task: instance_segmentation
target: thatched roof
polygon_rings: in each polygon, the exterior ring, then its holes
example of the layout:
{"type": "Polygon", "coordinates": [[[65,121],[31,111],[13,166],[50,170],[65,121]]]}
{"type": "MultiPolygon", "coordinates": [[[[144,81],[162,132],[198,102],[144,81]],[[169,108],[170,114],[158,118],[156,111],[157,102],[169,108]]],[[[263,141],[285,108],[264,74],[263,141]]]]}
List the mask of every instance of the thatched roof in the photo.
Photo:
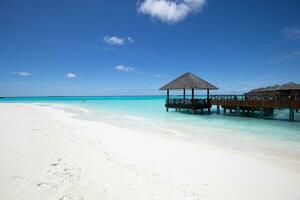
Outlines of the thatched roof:
{"type": "Polygon", "coordinates": [[[189,72],[187,72],[169,83],[160,88],[160,90],[167,90],[186,89],[193,89],[191,88],[198,89],[205,89],[214,90],[218,89],[218,88],[204,80],[200,78],[189,72]]]}
{"type": "Polygon", "coordinates": [[[277,90],[277,89],[281,86],[277,84],[277,85],[270,86],[258,88],[256,89],[254,89],[248,92],[249,93],[255,93],[264,92],[268,92],[277,90]]]}
{"type": "Polygon", "coordinates": [[[294,82],[290,82],[285,84],[284,84],[280,86],[281,85],[277,85],[279,84],[273,86],[263,87],[255,89],[252,90],[247,93],[259,93],[275,91],[293,90],[300,90],[300,84],[292,83],[294,82]]]}
{"type": "Polygon", "coordinates": [[[300,90],[300,84],[292,83],[294,82],[291,82],[284,84],[280,86],[277,90],[300,90]]]}

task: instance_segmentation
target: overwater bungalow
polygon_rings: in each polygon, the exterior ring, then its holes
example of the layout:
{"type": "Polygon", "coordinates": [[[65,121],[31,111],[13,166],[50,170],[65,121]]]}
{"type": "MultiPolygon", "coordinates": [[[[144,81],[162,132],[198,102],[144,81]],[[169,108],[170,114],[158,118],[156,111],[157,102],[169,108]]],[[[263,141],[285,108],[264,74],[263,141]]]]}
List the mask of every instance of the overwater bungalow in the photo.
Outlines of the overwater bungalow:
{"type": "Polygon", "coordinates": [[[276,90],[277,89],[281,86],[277,84],[278,85],[263,87],[255,89],[252,90],[247,93],[245,93],[246,98],[249,99],[259,99],[264,98],[268,99],[273,98],[277,95],[276,90]]]}
{"type": "Polygon", "coordinates": [[[192,110],[193,113],[196,113],[198,109],[199,110],[207,109],[209,113],[210,111],[211,106],[210,97],[210,90],[217,90],[218,88],[210,83],[200,78],[189,72],[188,72],[180,76],[179,77],[160,88],[160,90],[166,90],[167,92],[167,97],[165,105],[167,111],[169,111],[169,108],[175,108],[176,110],[185,109],[192,110]],[[183,92],[183,98],[170,98],[170,90],[182,90],[183,92]],[[205,99],[195,98],[195,90],[206,90],[207,94],[207,98],[205,99]],[[191,90],[191,98],[186,98],[186,90],[191,90]]]}
{"type": "Polygon", "coordinates": [[[277,85],[265,87],[254,89],[245,94],[246,98],[251,99],[273,99],[282,100],[295,99],[299,99],[300,97],[300,84],[292,83],[294,82],[290,82],[280,86],[280,85],[277,84],[277,85]]]}
{"type": "Polygon", "coordinates": [[[290,99],[300,100],[300,84],[292,83],[294,82],[289,82],[289,83],[281,85],[276,91],[279,93],[277,95],[281,97],[281,98],[290,99]]]}

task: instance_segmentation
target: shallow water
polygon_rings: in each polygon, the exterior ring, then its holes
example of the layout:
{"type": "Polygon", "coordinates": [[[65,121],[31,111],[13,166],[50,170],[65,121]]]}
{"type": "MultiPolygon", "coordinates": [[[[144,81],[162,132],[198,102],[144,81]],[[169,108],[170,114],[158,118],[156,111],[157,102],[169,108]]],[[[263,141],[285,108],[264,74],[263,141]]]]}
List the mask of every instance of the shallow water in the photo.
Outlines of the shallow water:
{"type": "Polygon", "coordinates": [[[164,106],[164,96],[137,96],[135,97],[38,97],[16,98],[8,98],[0,99],[0,102],[41,103],[41,105],[50,104],[76,105],[91,110],[87,115],[80,112],[76,113],[80,118],[88,120],[98,120],[120,126],[123,126],[149,133],[150,134],[159,134],[178,138],[192,142],[200,142],[225,148],[276,157],[282,159],[295,160],[300,161],[300,113],[295,113],[295,122],[288,121],[288,110],[276,110],[272,119],[263,119],[256,117],[252,117],[229,115],[216,115],[214,106],[211,114],[192,115],[186,112],[166,112],[164,106]]]}

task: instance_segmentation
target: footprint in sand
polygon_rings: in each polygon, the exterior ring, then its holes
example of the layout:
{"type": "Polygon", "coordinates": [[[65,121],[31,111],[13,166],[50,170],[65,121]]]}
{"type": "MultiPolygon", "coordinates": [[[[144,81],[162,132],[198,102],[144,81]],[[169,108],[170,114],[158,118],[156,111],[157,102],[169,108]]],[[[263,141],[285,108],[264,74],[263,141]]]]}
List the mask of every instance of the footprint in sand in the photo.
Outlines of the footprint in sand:
{"type": "Polygon", "coordinates": [[[48,183],[40,182],[42,183],[38,183],[37,186],[39,187],[43,185],[49,185],[49,183],[48,183]]]}
{"type": "Polygon", "coordinates": [[[84,198],[80,195],[73,195],[67,194],[69,195],[64,195],[57,200],[84,200],[84,198]]]}
{"type": "MultiPolygon", "coordinates": [[[[46,182],[42,180],[35,186],[39,187],[43,185],[46,185],[51,188],[58,189],[63,185],[72,183],[77,182],[80,180],[81,176],[80,177],[81,172],[81,168],[74,168],[71,166],[61,158],[58,158],[53,162],[49,164],[50,168],[49,168],[44,172],[47,174],[46,177],[47,182],[46,182]]],[[[79,198],[73,198],[69,196],[62,196],[61,198],[66,199],[64,200],[71,199],[81,199],[79,198]]]]}

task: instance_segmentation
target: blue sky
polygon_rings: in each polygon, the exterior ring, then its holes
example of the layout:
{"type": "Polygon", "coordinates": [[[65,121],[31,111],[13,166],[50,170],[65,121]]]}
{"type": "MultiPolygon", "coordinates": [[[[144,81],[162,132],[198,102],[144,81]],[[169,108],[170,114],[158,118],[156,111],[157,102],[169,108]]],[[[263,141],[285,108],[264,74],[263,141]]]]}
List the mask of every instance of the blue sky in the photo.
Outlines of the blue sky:
{"type": "Polygon", "coordinates": [[[292,81],[300,83],[300,1],[296,0],[243,1],[235,0],[180,0],[176,1],[158,0],[112,0],[108,1],[98,0],[0,0],[0,96],[67,95],[121,95],[162,94],[157,89],[165,83],[188,71],[197,75],[219,87],[218,93],[241,93],[256,87],[292,81]]]}

